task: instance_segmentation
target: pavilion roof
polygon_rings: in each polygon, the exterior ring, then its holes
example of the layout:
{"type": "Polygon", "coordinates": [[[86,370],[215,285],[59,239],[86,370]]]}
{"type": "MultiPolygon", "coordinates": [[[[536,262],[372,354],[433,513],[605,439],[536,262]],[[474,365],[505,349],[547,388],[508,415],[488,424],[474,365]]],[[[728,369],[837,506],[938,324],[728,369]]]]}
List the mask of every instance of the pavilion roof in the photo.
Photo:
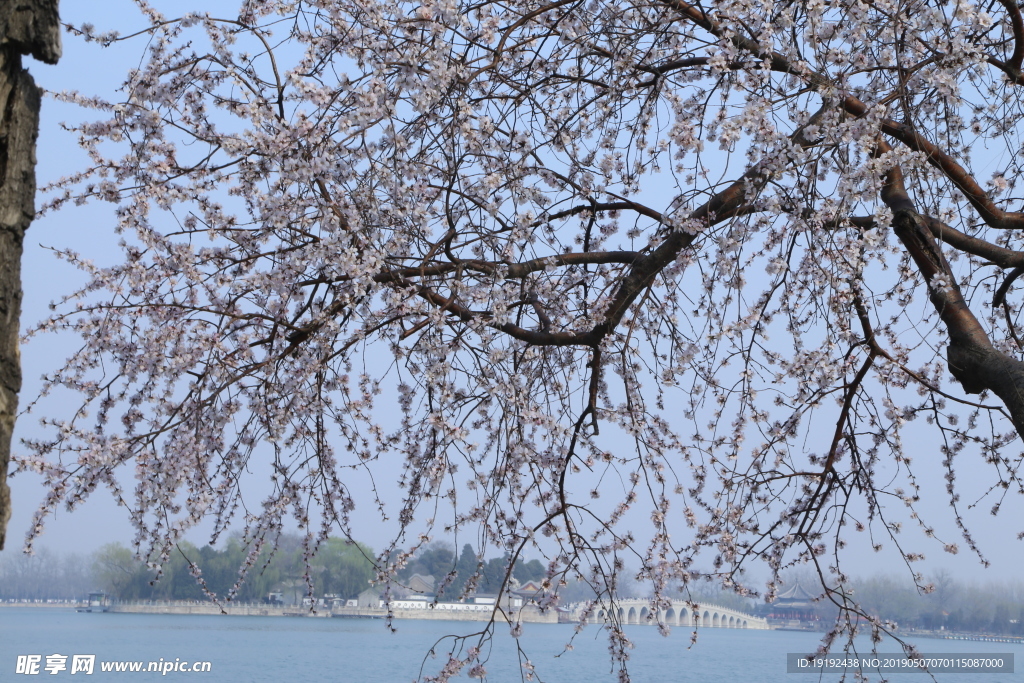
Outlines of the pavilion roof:
{"type": "Polygon", "coordinates": [[[795,602],[805,602],[809,603],[815,601],[815,596],[810,593],[805,589],[798,582],[786,591],[777,596],[775,602],[777,604],[784,601],[792,603],[795,602]]]}

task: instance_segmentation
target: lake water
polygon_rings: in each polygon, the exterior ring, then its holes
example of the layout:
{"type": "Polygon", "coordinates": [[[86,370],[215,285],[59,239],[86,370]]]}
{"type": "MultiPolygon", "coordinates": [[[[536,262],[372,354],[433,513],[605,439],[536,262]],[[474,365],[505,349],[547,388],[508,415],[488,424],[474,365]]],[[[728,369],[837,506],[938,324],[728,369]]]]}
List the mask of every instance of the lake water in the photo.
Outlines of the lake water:
{"type": "MultiPolygon", "coordinates": [[[[265,683],[296,682],[409,683],[422,673],[434,674],[443,666],[450,644],[437,642],[448,634],[468,634],[483,625],[473,622],[395,620],[396,633],[389,633],[380,620],[76,613],[71,610],[0,608],[0,681],[61,680],[112,681],[149,680],[265,683]],[[159,661],[210,661],[210,673],[100,672],[101,661],[159,661]],[[16,675],[18,655],[43,655],[38,676],[16,675]],[[71,654],[96,654],[94,674],[71,673],[71,654]],[[68,655],[67,669],[51,675],[44,670],[47,654],[68,655]],[[423,659],[435,645],[439,657],[423,659]]],[[[689,649],[689,632],[675,628],[670,638],[661,637],[652,626],[630,626],[626,632],[634,643],[629,668],[633,682],[813,683],[820,679],[814,674],[787,673],[787,652],[812,653],[819,641],[814,633],[720,629],[702,629],[697,644],[689,649]]],[[[616,682],[609,657],[605,633],[592,625],[576,638],[573,651],[559,655],[574,632],[571,625],[526,624],[519,642],[536,668],[540,680],[555,683],[616,682]]],[[[1019,645],[921,639],[914,642],[923,653],[1015,653],[1017,674],[940,674],[935,677],[943,683],[1018,683],[1024,679],[1024,647],[1019,645]]],[[[487,680],[499,683],[519,681],[520,662],[507,626],[499,626],[490,650],[487,680]]],[[[888,680],[927,683],[927,674],[887,674],[888,680]]],[[[822,680],[839,680],[839,675],[826,675],[822,680]]],[[[881,651],[897,652],[892,644],[881,651]]]]}

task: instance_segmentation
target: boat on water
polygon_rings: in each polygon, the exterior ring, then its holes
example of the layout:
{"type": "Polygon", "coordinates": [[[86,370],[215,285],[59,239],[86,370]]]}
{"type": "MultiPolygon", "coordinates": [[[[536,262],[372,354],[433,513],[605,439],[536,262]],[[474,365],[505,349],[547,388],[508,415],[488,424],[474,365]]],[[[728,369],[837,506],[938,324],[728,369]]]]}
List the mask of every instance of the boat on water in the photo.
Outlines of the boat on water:
{"type": "Polygon", "coordinates": [[[109,597],[104,591],[98,591],[90,593],[85,603],[75,608],[77,612],[108,612],[110,608],[111,602],[109,597]]]}

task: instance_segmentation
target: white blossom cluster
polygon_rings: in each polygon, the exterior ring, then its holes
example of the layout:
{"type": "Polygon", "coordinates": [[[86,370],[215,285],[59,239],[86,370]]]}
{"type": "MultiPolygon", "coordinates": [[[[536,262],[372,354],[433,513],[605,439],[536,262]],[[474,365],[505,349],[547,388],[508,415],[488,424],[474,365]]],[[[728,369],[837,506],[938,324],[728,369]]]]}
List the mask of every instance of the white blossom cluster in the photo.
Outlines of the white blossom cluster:
{"type": "MultiPolygon", "coordinates": [[[[784,569],[808,562],[821,573],[823,597],[850,610],[826,640],[854,632],[856,608],[839,562],[847,543],[896,544],[909,564],[923,556],[900,540],[900,520],[913,520],[950,553],[960,540],[981,556],[967,527],[941,535],[917,517],[919,488],[904,430],[921,416],[935,429],[953,507],[960,505],[955,472],[980,458],[992,475],[992,497],[1021,489],[1013,412],[990,393],[969,397],[947,371],[944,351],[965,309],[998,352],[1019,361],[1018,308],[1008,269],[1024,266],[1015,183],[1021,161],[1023,24],[1015,2],[711,0],[463,2],[454,0],[246,0],[236,18],[166,17],[141,0],[146,26],[135,38],[75,30],[103,44],[139,39],[146,53],[116,96],[57,95],[96,111],[96,120],[76,128],[91,167],[51,185],[45,211],[96,200],[115,204],[124,259],[102,269],[70,251],[60,254],[89,277],[37,330],[80,334],[82,348],[47,378],[47,388],[78,392],[80,408],[46,420],[51,437],[28,444],[16,467],[42,472],[51,486],[31,537],[58,505],[74,507],[102,486],[131,509],[139,552],[159,567],[185,531],[203,519],[242,524],[255,549],[239,580],[292,516],[307,533],[307,556],[332,530],[353,534],[357,475],[400,476],[401,502],[376,495],[377,509],[401,527],[378,561],[384,582],[410,555],[392,555],[406,534],[472,529],[485,544],[519,555],[529,547],[549,558],[548,600],[570,579],[584,580],[609,601],[627,563],[654,587],[653,607],[697,581],[713,580],[742,594],[774,598],[784,569]],[[273,463],[273,493],[257,506],[243,500],[240,482],[256,463],[273,463]],[[748,585],[743,572],[759,561],[770,569],[768,586],[748,585]],[[926,235],[893,228],[909,215],[933,227],[926,235]]],[[[453,655],[435,680],[486,674],[476,649],[453,655]]],[[[627,681],[628,638],[612,624],[609,647],[627,681]]]]}

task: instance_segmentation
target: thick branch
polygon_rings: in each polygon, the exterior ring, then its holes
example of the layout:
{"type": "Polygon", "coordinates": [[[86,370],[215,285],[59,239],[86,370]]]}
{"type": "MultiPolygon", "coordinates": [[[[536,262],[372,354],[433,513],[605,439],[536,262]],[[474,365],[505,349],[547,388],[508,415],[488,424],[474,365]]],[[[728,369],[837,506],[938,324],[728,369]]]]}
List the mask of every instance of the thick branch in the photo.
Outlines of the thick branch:
{"type": "Polygon", "coordinates": [[[938,239],[961,251],[983,258],[1003,268],[1015,268],[1024,266],[1024,252],[1012,250],[966,234],[939,220],[931,217],[926,217],[930,231],[938,239]]]}
{"type": "MultiPolygon", "coordinates": [[[[1018,251],[997,245],[982,239],[968,235],[944,222],[929,216],[921,216],[927,223],[930,231],[935,238],[962,252],[982,258],[993,264],[1003,268],[1019,268],[1024,267],[1024,251],[1018,251]]],[[[862,229],[868,229],[879,227],[874,218],[870,216],[857,216],[846,219],[855,226],[862,229]]],[[[836,221],[837,227],[840,221],[836,221]]]]}
{"type": "Polygon", "coordinates": [[[988,389],[999,396],[1008,409],[1017,432],[1024,437],[1024,363],[996,349],[978,320],[969,309],[946,261],[929,228],[929,221],[913,211],[901,210],[894,215],[894,231],[906,248],[928,283],[930,300],[942,319],[949,336],[947,359],[950,371],[968,393],[975,394],[988,389]]]}
{"type": "Polygon", "coordinates": [[[21,372],[18,346],[21,297],[20,265],[24,235],[35,213],[35,145],[38,129],[40,94],[31,77],[21,64],[21,56],[28,53],[47,63],[55,63],[60,55],[59,25],[56,0],[0,0],[0,550],[4,547],[6,528],[11,509],[10,492],[6,479],[21,380],[21,372]]]}
{"type": "MultiPolygon", "coordinates": [[[[1001,229],[1024,229],[1024,213],[1005,211],[999,208],[971,175],[949,155],[907,124],[885,119],[881,121],[881,130],[916,151],[923,153],[930,164],[937,168],[962,192],[984,221],[991,227],[1001,229]]],[[[769,62],[773,71],[795,75],[803,79],[813,87],[831,90],[839,89],[827,76],[794,65],[784,56],[774,51],[763,49],[754,39],[735,33],[727,38],[737,47],[769,62]]],[[[721,39],[725,34],[720,25],[695,6],[680,0],[663,0],[688,19],[721,39]]],[[[854,95],[846,95],[840,104],[845,112],[858,117],[864,117],[869,111],[868,105],[854,95]]]]}
{"type": "Polygon", "coordinates": [[[1002,70],[1014,82],[1020,84],[1022,80],[1021,67],[1024,60],[1024,20],[1016,0],[999,0],[1010,18],[1014,40],[1014,47],[1011,57],[1005,62],[990,57],[988,61],[1002,70]]]}
{"type": "MultiPolygon", "coordinates": [[[[674,261],[682,251],[693,243],[697,233],[673,230],[657,248],[647,256],[635,262],[631,271],[622,281],[612,299],[605,322],[595,327],[594,333],[602,338],[616,327],[638,295],[649,286],[660,272],[674,261]]],[[[711,226],[749,212],[748,197],[752,189],[766,182],[770,174],[764,169],[769,162],[775,164],[775,157],[758,162],[724,190],[718,193],[688,216],[689,222],[702,228],[711,226]]],[[[796,131],[790,138],[794,144],[805,147],[811,144],[804,136],[804,126],[817,124],[828,107],[827,103],[809,119],[807,124],[796,131]]]]}
{"type": "MultiPolygon", "coordinates": [[[[964,195],[988,226],[1000,229],[1024,229],[1024,214],[1017,212],[1008,212],[999,208],[972,176],[949,155],[914,130],[911,126],[884,119],[881,124],[882,131],[916,151],[922,152],[930,163],[941,171],[964,195]]],[[[844,106],[851,113],[858,111],[866,111],[866,106],[854,97],[847,97],[844,106]]]]}

